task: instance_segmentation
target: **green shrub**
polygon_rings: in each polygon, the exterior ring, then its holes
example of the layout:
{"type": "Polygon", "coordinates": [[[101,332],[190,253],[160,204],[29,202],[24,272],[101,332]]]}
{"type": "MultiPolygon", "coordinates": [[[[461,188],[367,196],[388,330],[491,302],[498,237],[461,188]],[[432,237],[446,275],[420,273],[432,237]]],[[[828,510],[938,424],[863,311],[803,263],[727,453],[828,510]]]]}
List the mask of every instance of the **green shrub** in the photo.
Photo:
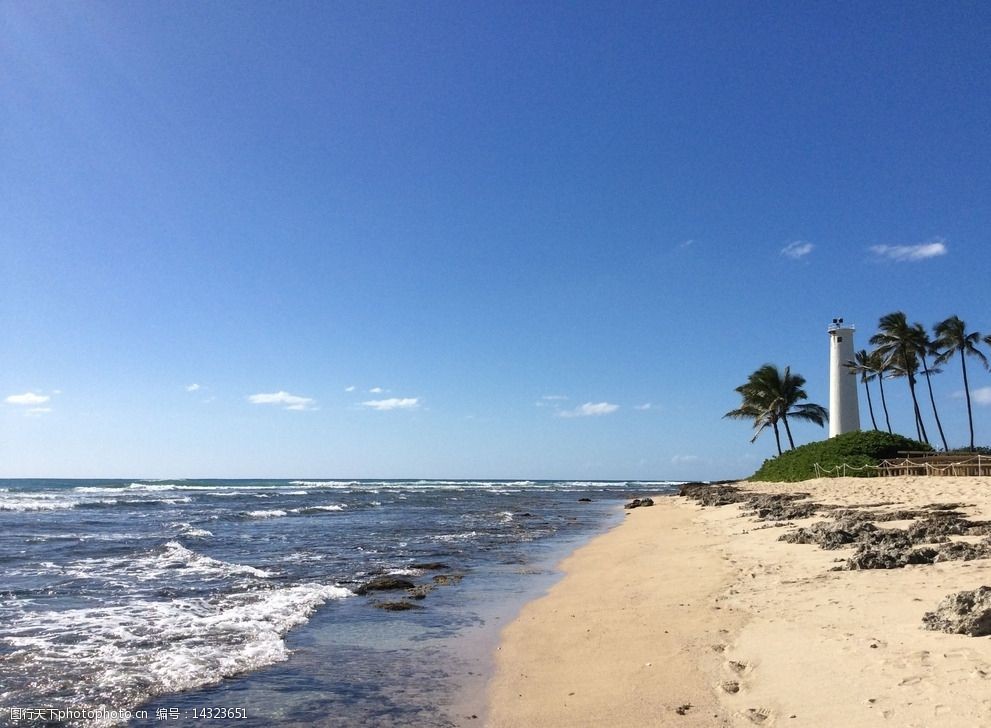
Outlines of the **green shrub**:
{"type": "MultiPolygon", "coordinates": [[[[857,431],[800,446],[766,461],[749,480],[788,482],[810,479],[816,477],[814,465],[818,463],[823,469],[831,469],[838,465],[861,467],[865,465],[877,465],[881,460],[898,457],[899,451],[932,451],[930,446],[903,436],[877,431],[857,431]]],[[[849,472],[846,474],[864,476],[871,474],[869,470],[849,472]]]]}

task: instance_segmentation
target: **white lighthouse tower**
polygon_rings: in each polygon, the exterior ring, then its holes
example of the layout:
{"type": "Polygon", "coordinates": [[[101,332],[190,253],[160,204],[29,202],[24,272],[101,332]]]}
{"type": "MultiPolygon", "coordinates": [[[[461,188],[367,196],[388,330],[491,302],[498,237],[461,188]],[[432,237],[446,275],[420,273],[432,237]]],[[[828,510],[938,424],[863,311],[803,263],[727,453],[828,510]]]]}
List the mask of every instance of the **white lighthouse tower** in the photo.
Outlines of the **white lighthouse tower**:
{"type": "Polygon", "coordinates": [[[827,329],[830,337],[830,385],[829,408],[829,437],[860,429],[857,377],[856,373],[844,365],[854,359],[853,326],[844,324],[843,318],[834,319],[827,329]]]}

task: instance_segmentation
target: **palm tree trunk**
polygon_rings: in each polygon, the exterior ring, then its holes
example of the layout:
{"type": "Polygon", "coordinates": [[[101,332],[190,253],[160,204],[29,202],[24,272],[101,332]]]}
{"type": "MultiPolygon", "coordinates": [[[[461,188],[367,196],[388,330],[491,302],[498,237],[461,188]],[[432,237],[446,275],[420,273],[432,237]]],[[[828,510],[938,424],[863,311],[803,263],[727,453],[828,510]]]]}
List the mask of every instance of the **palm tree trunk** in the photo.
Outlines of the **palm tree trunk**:
{"type": "Polygon", "coordinates": [[[965,362],[966,356],[966,352],[961,352],[960,356],[961,360],[963,374],[963,378],[965,386],[965,392],[968,414],[970,441],[970,450],[974,452],[974,433],[972,415],[971,400],[969,392],[969,386],[967,372],[965,362]]]}
{"type": "Polygon", "coordinates": [[[926,377],[928,390],[934,415],[940,437],[943,444],[944,452],[948,452],[949,450],[941,424],[936,407],[931,383],[931,379],[926,360],[925,355],[921,356],[924,372],[926,377]]]}
{"type": "Polygon", "coordinates": [[[871,396],[867,378],[863,378],[863,382],[867,396],[870,416],[872,421],[873,428],[876,432],[878,429],[873,410],[871,396]]]}
{"type": "Polygon", "coordinates": [[[890,420],[883,388],[883,371],[878,376],[879,385],[884,413],[888,432],[892,435],[892,430],[890,420]]]}
{"type": "Polygon", "coordinates": [[[911,397],[913,402],[914,413],[916,421],[917,435],[922,442],[930,445],[922,418],[915,391],[915,376],[909,372],[908,379],[911,397]]]}
{"type": "Polygon", "coordinates": [[[778,455],[780,456],[782,453],[780,439],[779,429],[776,420],[772,424],[775,436],[778,455]]]}
{"type": "Polygon", "coordinates": [[[782,415],[782,420],[784,424],[790,447],[790,449],[794,449],[795,447],[790,429],[787,418],[787,415],[782,415]]]}

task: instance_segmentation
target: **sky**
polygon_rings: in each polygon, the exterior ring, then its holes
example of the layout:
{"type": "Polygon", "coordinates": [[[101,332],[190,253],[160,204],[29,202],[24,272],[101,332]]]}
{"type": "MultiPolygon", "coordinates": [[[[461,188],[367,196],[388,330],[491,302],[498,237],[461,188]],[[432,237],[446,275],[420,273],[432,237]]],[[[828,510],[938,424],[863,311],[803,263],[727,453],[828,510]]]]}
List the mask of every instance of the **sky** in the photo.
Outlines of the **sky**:
{"type": "MultiPolygon", "coordinates": [[[[692,479],[747,476],[775,449],[769,432],[752,444],[749,424],[721,417],[740,403],[734,388],[766,361],[805,375],[810,401],[828,405],[828,324],[836,316],[856,325],[856,346],[863,349],[882,315],[900,309],[927,326],[957,314],[974,330],[991,333],[988,284],[991,267],[991,7],[985,3],[589,2],[58,2],[7,0],[0,11],[0,477],[199,477],[692,479]]],[[[968,441],[958,360],[932,382],[951,447],[968,441]]],[[[991,443],[991,374],[970,361],[978,442],[991,443]]],[[[912,434],[907,385],[898,379],[885,386],[895,430],[912,434]]],[[[826,437],[823,429],[803,423],[793,428],[799,443],[826,437]]]]}

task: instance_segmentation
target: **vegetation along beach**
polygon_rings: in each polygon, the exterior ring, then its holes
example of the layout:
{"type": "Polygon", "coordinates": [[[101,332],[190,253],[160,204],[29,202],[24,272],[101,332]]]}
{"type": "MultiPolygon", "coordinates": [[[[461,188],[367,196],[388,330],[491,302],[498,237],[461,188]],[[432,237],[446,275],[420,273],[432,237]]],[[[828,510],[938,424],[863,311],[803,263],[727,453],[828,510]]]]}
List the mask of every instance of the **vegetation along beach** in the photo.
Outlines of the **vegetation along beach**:
{"type": "Polygon", "coordinates": [[[2,0],[0,29],[0,728],[314,727],[318,728],[991,727],[991,311],[987,305],[991,258],[991,4],[968,2],[571,2],[2,0]]]}

